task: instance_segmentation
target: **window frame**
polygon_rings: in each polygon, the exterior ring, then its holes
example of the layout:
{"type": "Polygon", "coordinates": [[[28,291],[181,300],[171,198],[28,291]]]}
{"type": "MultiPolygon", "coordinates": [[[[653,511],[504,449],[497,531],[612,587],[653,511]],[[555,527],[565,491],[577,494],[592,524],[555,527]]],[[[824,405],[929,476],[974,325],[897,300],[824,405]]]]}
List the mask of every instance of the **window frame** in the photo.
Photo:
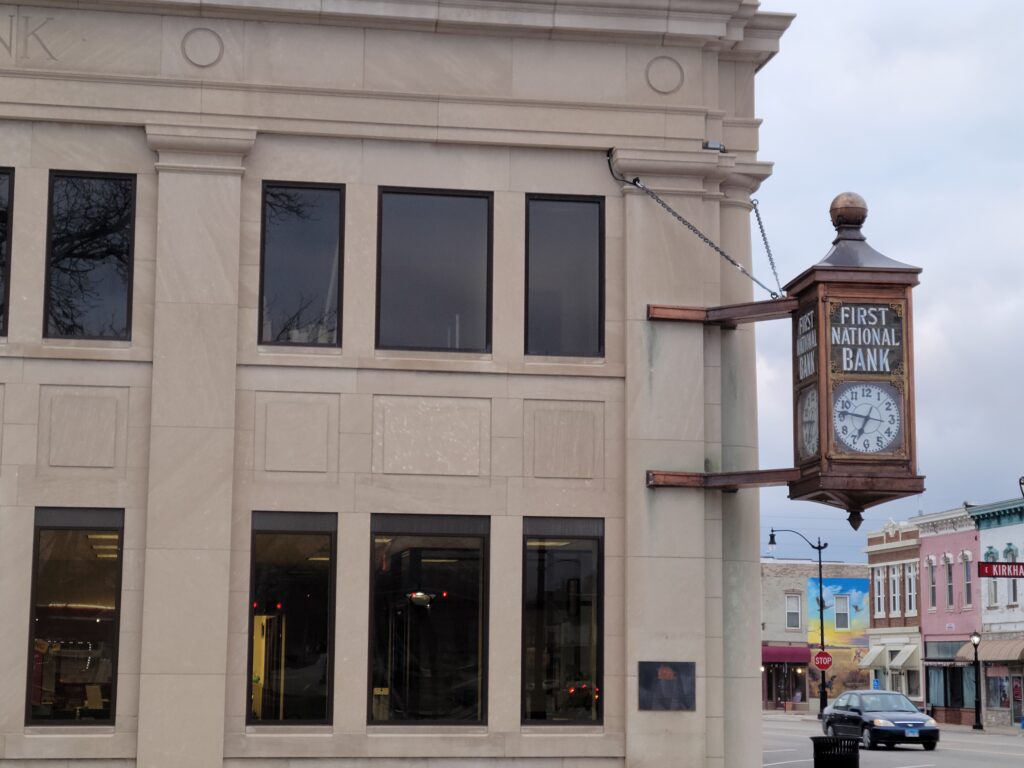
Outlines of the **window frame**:
{"type": "Polygon", "coordinates": [[[489,673],[489,655],[491,535],[490,516],[479,515],[395,513],[371,513],[367,564],[369,575],[366,689],[366,710],[365,723],[369,733],[380,728],[414,728],[424,726],[447,726],[461,728],[478,728],[488,725],[489,673]],[[374,538],[379,535],[478,537],[482,539],[481,620],[480,659],[480,719],[472,721],[456,720],[399,720],[373,721],[374,625],[374,579],[375,573],[374,538]]]}
{"type": "Polygon", "coordinates": [[[261,183],[260,202],[260,245],[257,332],[257,346],[329,349],[338,349],[342,347],[344,297],[345,237],[346,191],[344,183],[290,181],[263,179],[261,183]],[[338,301],[336,342],[331,343],[318,343],[283,341],[264,341],[261,336],[263,327],[267,220],[266,219],[266,195],[268,187],[281,187],[303,189],[319,189],[339,192],[339,212],[337,290],[338,301]]]}
{"type": "Polygon", "coordinates": [[[929,577],[929,594],[930,602],[929,611],[937,611],[937,563],[933,557],[927,561],[929,577]]]}
{"type": "Polygon", "coordinates": [[[6,241],[0,244],[6,246],[7,259],[0,275],[4,281],[3,300],[3,310],[0,314],[0,337],[9,337],[10,296],[10,281],[13,256],[13,246],[15,183],[16,172],[14,167],[0,167],[0,174],[8,175],[8,216],[6,241]]]}
{"type": "Polygon", "coordinates": [[[905,616],[916,616],[918,612],[918,601],[917,578],[918,564],[915,562],[904,564],[905,610],[905,616]]]}
{"type": "Polygon", "coordinates": [[[902,567],[898,564],[891,564],[889,568],[890,606],[889,617],[898,617],[902,616],[901,595],[902,567]]]}
{"type": "Polygon", "coordinates": [[[944,562],[946,574],[946,588],[947,610],[951,610],[955,609],[954,568],[953,558],[944,558],[944,562]]]}
{"type": "Polygon", "coordinates": [[[836,632],[851,632],[850,607],[851,603],[849,595],[837,595],[834,596],[834,604],[833,608],[834,616],[834,624],[836,632]],[[839,606],[839,600],[844,600],[846,605],[846,609],[843,613],[846,617],[846,627],[838,627],[838,618],[841,612],[838,610],[839,606]]]}
{"type": "Polygon", "coordinates": [[[962,555],[963,573],[963,586],[964,608],[969,608],[973,607],[973,586],[972,569],[973,561],[971,560],[969,552],[965,551],[962,555]]]}
{"type": "Polygon", "coordinates": [[[488,355],[492,353],[493,344],[494,234],[494,191],[415,187],[391,186],[382,185],[378,187],[377,202],[376,277],[374,344],[375,351],[392,351],[422,353],[441,353],[457,355],[488,355]],[[487,254],[486,261],[487,281],[485,307],[485,346],[479,349],[459,349],[382,345],[380,340],[381,324],[382,263],[383,259],[382,247],[383,239],[383,202],[385,194],[400,194],[445,197],[462,197],[484,199],[487,203],[487,254]]]}
{"type": "Polygon", "coordinates": [[[337,512],[289,512],[253,510],[250,523],[249,580],[247,595],[247,672],[243,700],[248,703],[250,699],[252,681],[254,614],[252,607],[254,597],[255,573],[255,547],[257,534],[325,534],[331,537],[331,567],[329,571],[328,627],[330,652],[328,656],[326,720],[287,720],[269,721],[252,719],[252,707],[247,705],[244,717],[246,727],[288,728],[294,726],[333,726],[334,702],[334,676],[337,635],[336,617],[337,599],[336,585],[338,565],[337,557],[338,543],[337,512]],[[258,517],[265,521],[257,525],[258,517]]]}
{"type": "Polygon", "coordinates": [[[885,566],[877,566],[873,568],[873,582],[874,618],[882,618],[886,617],[886,580],[887,578],[885,566]]]}
{"type": "Polygon", "coordinates": [[[132,339],[134,303],[133,299],[135,242],[137,233],[138,193],[138,173],[105,172],[72,170],[56,170],[50,169],[49,173],[47,199],[47,214],[44,271],[44,287],[42,321],[42,336],[43,340],[70,341],[89,341],[131,343],[132,339]],[[102,336],[77,336],[49,335],[48,330],[49,305],[50,306],[52,243],[54,213],[53,208],[53,196],[55,181],[59,178],[78,178],[130,180],[132,185],[132,200],[130,217],[130,234],[128,252],[128,273],[126,279],[126,325],[124,337],[102,336]]]}
{"type": "Polygon", "coordinates": [[[785,630],[801,631],[803,627],[802,616],[802,594],[797,592],[792,593],[787,593],[784,595],[785,603],[785,630]],[[797,617],[797,622],[796,626],[789,626],[789,615],[794,612],[789,609],[789,601],[792,597],[796,599],[797,608],[795,612],[797,617]]]}
{"type": "Polygon", "coordinates": [[[28,624],[26,685],[24,691],[24,723],[25,727],[70,728],[110,727],[117,725],[118,666],[120,651],[120,623],[123,599],[124,565],[124,508],[114,508],[36,507],[34,511],[30,590],[30,608],[28,624]],[[117,599],[114,618],[113,635],[115,643],[111,664],[110,718],[103,720],[52,720],[32,719],[31,691],[33,674],[32,655],[35,630],[39,535],[42,530],[82,530],[119,534],[117,551],[119,567],[115,592],[117,599]]]}
{"type": "Polygon", "coordinates": [[[565,721],[544,721],[527,719],[525,690],[526,680],[524,673],[526,666],[526,623],[523,619],[526,603],[525,592],[528,539],[547,536],[596,541],[597,545],[597,568],[598,572],[596,608],[597,614],[597,680],[594,684],[599,688],[604,687],[605,619],[604,605],[605,599],[605,527],[603,518],[552,518],[527,516],[523,518],[522,546],[520,663],[520,725],[547,727],[554,726],[579,727],[603,726],[605,709],[602,696],[599,715],[595,720],[565,721]]]}
{"type": "Polygon", "coordinates": [[[549,358],[568,358],[584,360],[601,360],[606,358],[605,333],[606,311],[606,216],[605,212],[606,196],[545,193],[526,193],[524,199],[524,271],[523,354],[526,359],[549,358]],[[555,355],[547,355],[529,354],[528,349],[529,342],[530,268],[530,204],[532,200],[565,202],[596,203],[598,207],[598,283],[599,289],[598,312],[598,355],[571,354],[555,355]]]}

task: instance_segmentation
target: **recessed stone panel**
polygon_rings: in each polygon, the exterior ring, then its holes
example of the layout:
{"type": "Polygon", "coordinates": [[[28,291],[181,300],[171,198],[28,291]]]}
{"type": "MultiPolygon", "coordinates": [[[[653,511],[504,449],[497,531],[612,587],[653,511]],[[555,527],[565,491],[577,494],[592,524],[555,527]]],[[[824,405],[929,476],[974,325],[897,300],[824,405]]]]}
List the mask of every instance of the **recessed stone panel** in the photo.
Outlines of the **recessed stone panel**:
{"type": "Polygon", "coordinates": [[[271,392],[256,392],[256,469],[271,473],[336,473],[338,461],[338,395],[271,392]]]}
{"type": "Polygon", "coordinates": [[[602,477],[604,460],[603,451],[604,413],[603,402],[526,400],[524,404],[524,475],[539,478],[590,479],[602,477]]]}
{"type": "Polygon", "coordinates": [[[40,419],[38,429],[37,463],[41,474],[50,474],[67,470],[117,470],[126,466],[126,455],[129,388],[44,386],[40,390],[40,419]]]}
{"type": "Polygon", "coordinates": [[[490,399],[458,398],[379,396],[374,398],[373,472],[388,474],[470,476],[488,475],[490,471],[490,399]]]}

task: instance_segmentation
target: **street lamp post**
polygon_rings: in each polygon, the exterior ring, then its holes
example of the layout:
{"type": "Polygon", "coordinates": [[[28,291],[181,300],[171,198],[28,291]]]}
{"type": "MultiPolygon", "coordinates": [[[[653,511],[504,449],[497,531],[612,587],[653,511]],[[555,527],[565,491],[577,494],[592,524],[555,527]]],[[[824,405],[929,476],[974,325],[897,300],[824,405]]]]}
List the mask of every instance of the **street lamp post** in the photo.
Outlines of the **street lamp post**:
{"type": "MultiPolygon", "coordinates": [[[[820,650],[825,651],[824,612],[822,561],[822,551],[827,547],[829,543],[822,543],[819,536],[816,544],[813,543],[802,534],[797,531],[789,529],[777,529],[771,528],[768,546],[773,552],[776,545],[776,532],[786,532],[796,534],[805,541],[809,546],[817,551],[818,567],[818,603],[820,638],[820,650]]],[[[822,718],[823,711],[827,705],[826,678],[826,670],[820,670],[819,701],[818,719],[822,718]]]]}
{"type": "Polygon", "coordinates": [[[969,638],[973,646],[974,656],[975,678],[975,721],[973,725],[973,730],[983,730],[983,725],[981,721],[981,685],[982,681],[978,649],[982,638],[978,631],[974,631],[969,638]]]}

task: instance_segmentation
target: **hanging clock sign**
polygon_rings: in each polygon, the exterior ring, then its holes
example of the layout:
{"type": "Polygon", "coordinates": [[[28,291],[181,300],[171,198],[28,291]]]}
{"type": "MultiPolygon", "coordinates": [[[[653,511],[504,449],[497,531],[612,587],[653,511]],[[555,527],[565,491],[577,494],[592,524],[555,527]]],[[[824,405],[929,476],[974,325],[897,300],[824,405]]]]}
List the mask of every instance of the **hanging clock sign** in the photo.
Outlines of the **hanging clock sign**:
{"type": "Polygon", "coordinates": [[[868,245],[861,231],[868,209],[860,196],[845,192],[834,200],[830,210],[838,234],[827,257],[786,285],[787,294],[798,301],[793,319],[794,449],[799,478],[789,484],[791,498],[817,501],[848,509],[851,523],[859,524],[861,511],[873,505],[923,491],[923,478],[917,474],[915,457],[911,289],[918,284],[920,269],[888,258],[868,245]]]}

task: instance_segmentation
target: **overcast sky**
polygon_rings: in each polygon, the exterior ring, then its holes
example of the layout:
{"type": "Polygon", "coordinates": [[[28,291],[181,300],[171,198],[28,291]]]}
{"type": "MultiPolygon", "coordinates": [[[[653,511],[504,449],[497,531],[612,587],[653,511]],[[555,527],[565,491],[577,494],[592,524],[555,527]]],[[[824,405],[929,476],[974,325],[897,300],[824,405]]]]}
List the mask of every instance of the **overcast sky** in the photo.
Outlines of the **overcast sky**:
{"type": "MultiPolygon", "coordinates": [[[[762,0],[761,11],[797,13],[776,57],[757,76],[757,116],[762,118],[760,158],[775,163],[774,174],[757,193],[783,284],[828,253],[834,233],[826,210],[836,193],[849,190],[864,195],[870,210],[864,233],[875,250],[924,269],[914,295],[918,459],[927,489],[923,495],[871,508],[859,533],[853,533],[840,510],[808,502],[789,501],[784,487],[761,491],[763,543],[770,527],[795,529],[830,543],[826,558],[863,562],[864,533],[916,514],[1019,497],[1018,478],[1024,474],[1024,187],[1024,87],[1020,74],[1019,38],[1024,29],[1024,3],[1007,0],[975,0],[970,3],[937,3],[913,0],[762,0]]],[[[758,326],[759,431],[762,468],[793,466],[789,322],[777,321],[758,326]]],[[[779,535],[778,557],[810,557],[816,554],[794,535],[779,535]]],[[[772,275],[758,238],[754,242],[754,273],[767,283],[772,275]]]]}

